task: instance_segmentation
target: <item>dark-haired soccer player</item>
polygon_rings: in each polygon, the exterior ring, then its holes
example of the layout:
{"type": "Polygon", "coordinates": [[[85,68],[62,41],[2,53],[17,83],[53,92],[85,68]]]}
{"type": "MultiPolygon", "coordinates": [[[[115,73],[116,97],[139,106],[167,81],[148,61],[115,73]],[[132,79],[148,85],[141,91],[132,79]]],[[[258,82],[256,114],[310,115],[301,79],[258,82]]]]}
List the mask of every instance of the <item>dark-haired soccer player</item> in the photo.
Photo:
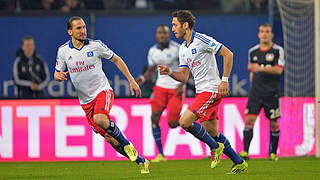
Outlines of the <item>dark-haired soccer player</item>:
{"type": "MultiPolygon", "coordinates": [[[[161,130],[159,124],[160,118],[163,112],[167,107],[168,111],[168,124],[170,128],[176,128],[178,125],[179,118],[185,96],[184,89],[184,83],[179,82],[167,75],[163,75],[161,76],[158,74],[155,87],[153,88],[153,92],[151,96],[151,101],[152,113],[151,117],[152,125],[152,133],[157,146],[159,152],[158,156],[150,162],[163,162],[167,161],[164,155],[162,146],[161,137],[161,130]]],[[[155,36],[157,43],[150,48],[148,54],[148,68],[145,73],[136,79],[139,85],[146,80],[150,80],[153,76],[157,65],[166,65],[171,68],[175,70],[179,70],[179,44],[171,40],[170,39],[170,30],[168,26],[164,25],[159,25],[156,30],[156,34],[155,36]]]]}
{"type": "Polygon", "coordinates": [[[179,53],[180,71],[176,72],[166,66],[159,65],[160,74],[168,75],[180,82],[186,82],[191,72],[195,81],[196,95],[195,99],[182,116],[179,121],[180,126],[200,140],[204,142],[210,147],[212,159],[211,168],[215,168],[219,164],[222,153],[225,153],[234,163],[231,169],[231,173],[240,173],[247,170],[248,165],[239,155],[235,153],[226,137],[218,131],[218,106],[221,101],[221,96],[225,96],[229,94],[229,89],[228,78],[231,72],[233,60],[233,53],[226,47],[211,37],[194,31],[195,18],[190,11],[182,10],[173,12],[172,26],[172,30],[177,38],[182,38],[185,40],[180,47],[179,53]],[[216,62],[215,54],[218,54],[223,57],[224,67],[222,79],[220,81],[219,73],[216,62]],[[194,122],[199,120],[201,124],[194,122]]]}
{"type": "Polygon", "coordinates": [[[249,146],[253,136],[253,130],[254,124],[261,109],[264,108],[265,115],[270,121],[270,137],[269,156],[270,160],[277,161],[277,150],[280,132],[279,128],[278,119],[281,117],[279,104],[280,96],[280,76],[284,69],[284,64],[285,64],[283,48],[272,42],[273,36],[272,27],[270,24],[264,23],[259,26],[258,33],[258,38],[260,39],[260,43],[249,50],[248,61],[248,69],[250,72],[250,78],[251,86],[249,94],[246,112],[246,119],[245,128],[243,132],[244,138],[244,150],[239,155],[245,159],[248,159],[249,146]]]}
{"type": "Polygon", "coordinates": [[[142,174],[149,173],[149,167],[150,163],[142,157],[140,157],[134,147],[122,133],[115,123],[111,120],[109,115],[114,99],[113,91],[102,69],[102,58],[108,59],[116,65],[129,81],[132,94],[133,96],[135,92],[137,97],[141,95],[141,92],[139,87],[132,76],[123,60],[99,40],[91,40],[87,39],[86,25],[81,17],[71,17],[67,24],[67,29],[68,33],[71,37],[71,39],[61,46],[59,47],[57,55],[54,77],[56,81],[62,81],[67,80],[67,75],[69,74],[73,84],[75,87],[81,105],[86,114],[88,121],[94,132],[98,133],[108,141],[109,141],[116,150],[138,164],[142,174]],[[67,66],[68,71],[64,72],[67,66]]]}

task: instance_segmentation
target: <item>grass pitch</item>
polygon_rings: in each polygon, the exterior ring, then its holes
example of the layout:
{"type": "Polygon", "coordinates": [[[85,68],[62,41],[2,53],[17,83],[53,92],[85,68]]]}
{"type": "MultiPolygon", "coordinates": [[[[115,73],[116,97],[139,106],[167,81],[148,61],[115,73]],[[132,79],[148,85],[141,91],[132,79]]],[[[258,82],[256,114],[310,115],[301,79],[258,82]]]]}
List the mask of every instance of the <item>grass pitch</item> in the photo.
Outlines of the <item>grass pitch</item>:
{"type": "Polygon", "coordinates": [[[150,174],[145,175],[141,175],[137,165],[128,161],[93,161],[71,162],[0,162],[0,179],[61,179],[90,180],[99,179],[116,180],[125,179],[130,180],[137,179],[168,180],[205,180],[236,179],[265,180],[263,179],[282,180],[291,180],[320,179],[320,158],[308,157],[302,157],[298,158],[280,158],[278,162],[272,162],[266,159],[252,159],[248,161],[249,169],[246,173],[237,175],[225,174],[228,173],[232,164],[231,160],[226,159],[215,169],[210,169],[210,159],[190,160],[174,160],[163,163],[151,163],[150,174]]]}

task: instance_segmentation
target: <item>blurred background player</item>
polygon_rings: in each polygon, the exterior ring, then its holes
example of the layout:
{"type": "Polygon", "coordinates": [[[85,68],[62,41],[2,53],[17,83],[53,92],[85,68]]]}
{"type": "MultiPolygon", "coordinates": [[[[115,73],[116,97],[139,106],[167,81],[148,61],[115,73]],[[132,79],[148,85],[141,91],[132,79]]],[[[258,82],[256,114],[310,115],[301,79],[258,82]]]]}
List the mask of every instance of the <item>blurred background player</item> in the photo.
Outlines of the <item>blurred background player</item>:
{"type": "Polygon", "coordinates": [[[16,86],[18,90],[18,98],[40,98],[46,96],[45,89],[50,79],[49,71],[47,65],[43,59],[37,54],[35,44],[34,38],[31,36],[25,36],[22,40],[22,44],[21,49],[18,49],[16,59],[14,63],[13,70],[13,78],[16,86]]]}
{"type": "Polygon", "coordinates": [[[149,173],[149,161],[139,156],[134,147],[122,133],[115,123],[110,118],[109,114],[113,103],[114,97],[113,91],[102,69],[101,60],[103,58],[107,59],[114,63],[125,76],[128,80],[130,84],[131,94],[139,97],[141,94],[139,87],[132,76],[123,60],[99,40],[91,40],[87,39],[86,25],[82,18],[78,17],[73,17],[68,20],[67,27],[68,33],[71,37],[71,39],[58,48],[57,61],[55,69],[54,77],[56,81],[63,81],[68,79],[66,77],[69,73],[73,84],[75,87],[81,105],[86,114],[89,123],[94,131],[105,137],[106,132],[120,143],[120,146],[131,161],[136,161],[140,168],[142,174],[149,173]],[[68,71],[64,72],[67,66],[68,71]]]}
{"type": "Polygon", "coordinates": [[[279,127],[278,120],[281,116],[280,111],[280,76],[284,69],[284,64],[285,64],[283,48],[272,42],[273,36],[272,25],[265,23],[260,25],[258,31],[258,38],[260,39],[260,43],[249,50],[248,57],[248,69],[250,72],[250,81],[251,85],[248,100],[246,112],[246,118],[245,129],[243,130],[244,144],[244,149],[240,154],[240,156],[248,160],[248,156],[250,143],[253,137],[253,128],[260,110],[264,108],[265,115],[270,121],[270,134],[269,157],[272,160],[277,161],[277,150],[280,132],[279,127]]]}
{"type": "MultiPolygon", "coordinates": [[[[185,96],[184,83],[179,82],[167,75],[160,75],[158,74],[155,87],[153,88],[153,92],[151,96],[152,116],[151,114],[152,126],[152,131],[159,153],[159,155],[154,159],[150,162],[158,162],[167,161],[164,155],[163,150],[161,139],[161,130],[159,124],[160,119],[163,112],[167,107],[168,111],[168,125],[172,128],[177,128],[180,115],[185,96]]],[[[151,79],[154,75],[155,70],[157,65],[165,65],[176,71],[180,70],[179,69],[179,44],[171,40],[170,39],[170,30],[168,26],[164,25],[159,25],[156,30],[156,34],[155,36],[157,43],[150,48],[148,54],[148,68],[145,73],[136,79],[137,83],[140,84],[151,79]]]]}
{"type": "Polygon", "coordinates": [[[221,96],[225,96],[229,95],[229,87],[228,78],[231,72],[233,61],[233,53],[226,47],[211,37],[194,31],[195,18],[190,11],[184,10],[172,12],[172,30],[177,38],[182,38],[185,40],[180,47],[179,54],[180,68],[179,72],[174,71],[166,66],[158,65],[160,69],[160,74],[168,75],[177,80],[178,81],[185,82],[189,79],[190,71],[192,74],[195,82],[196,92],[197,93],[194,101],[190,104],[188,108],[183,114],[179,121],[180,126],[210,147],[212,160],[211,164],[211,168],[215,168],[220,163],[222,153],[225,153],[234,163],[231,169],[231,172],[237,174],[247,170],[248,165],[232,148],[228,140],[223,134],[218,131],[218,106],[221,101],[221,96]],[[222,80],[220,80],[219,73],[216,62],[215,54],[218,54],[223,57],[224,68],[223,73],[222,80]],[[199,120],[201,124],[194,122],[199,120]]]}

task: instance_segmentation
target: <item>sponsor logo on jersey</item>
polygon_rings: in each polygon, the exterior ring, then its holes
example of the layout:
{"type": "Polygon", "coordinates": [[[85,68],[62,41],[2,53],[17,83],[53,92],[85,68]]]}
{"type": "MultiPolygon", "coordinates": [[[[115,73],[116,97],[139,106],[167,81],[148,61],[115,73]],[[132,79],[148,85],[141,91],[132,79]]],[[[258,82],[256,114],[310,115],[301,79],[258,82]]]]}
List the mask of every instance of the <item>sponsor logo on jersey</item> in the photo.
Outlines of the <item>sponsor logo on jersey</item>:
{"type": "Polygon", "coordinates": [[[94,56],[93,51],[89,51],[88,53],[87,51],[87,57],[93,57],[94,56]]]}
{"type": "Polygon", "coordinates": [[[192,49],[192,54],[196,54],[197,52],[196,48],[192,49]]]}
{"type": "Polygon", "coordinates": [[[274,59],[274,54],[272,53],[267,53],[265,57],[266,61],[273,61],[274,59]]]}
{"type": "Polygon", "coordinates": [[[201,65],[201,62],[199,61],[193,61],[192,63],[192,59],[189,58],[187,59],[188,65],[190,69],[195,67],[201,65]]]}

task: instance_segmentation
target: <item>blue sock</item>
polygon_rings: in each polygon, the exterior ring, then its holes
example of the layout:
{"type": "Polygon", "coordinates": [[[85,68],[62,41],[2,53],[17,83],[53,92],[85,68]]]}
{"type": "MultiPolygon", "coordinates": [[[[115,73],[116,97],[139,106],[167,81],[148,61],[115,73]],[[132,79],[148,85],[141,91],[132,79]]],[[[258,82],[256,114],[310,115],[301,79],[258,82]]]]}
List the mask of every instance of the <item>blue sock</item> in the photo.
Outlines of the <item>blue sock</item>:
{"type": "Polygon", "coordinates": [[[120,130],[117,126],[113,121],[109,120],[109,126],[106,130],[109,135],[116,139],[119,143],[123,145],[127,145],[131,143],[125,138],[120,130]]]}
{"type": "Polygon", "coordinates": [[[241,164],[243,160],[242,159],[233,149],[231,146],[229,141],[228,140],[222,133],[218,132],[218,135],[214,138],[216,141],[224,144],[225,148],[223,152],[226,155],[232,160],[234,164],[241,164]]]}
{"type": "Polygon", "coordinates": [[[163,151],[161,139],[161,130],[159,126],[160,125],[154,124],[152,124],[152,133],[157,146],[158,147],[159,153],[163,155],[163,151]]]}
{"type": "Polygon", "coordinates": [[[208,133],[203,127],[202,125],[195,122],[186,130],[186,131],[190,133],[203,142],[204,142],[209,146],[212,151],[218,148],[219,146],[216,142],[208,133]]]}
{"type": "MultiPolygon", "coordinates": [[[[124,156],[128,158],[128,156],[125,152],[124,150],[124,146],[122,144],[118,143],[118,146],[114,147],[115,150],[124,156]]],[[[138,164],[142,162],[143,164],[145,161],[145,159],[138,155],[137,160],[135,162],[138,164]]]]}

